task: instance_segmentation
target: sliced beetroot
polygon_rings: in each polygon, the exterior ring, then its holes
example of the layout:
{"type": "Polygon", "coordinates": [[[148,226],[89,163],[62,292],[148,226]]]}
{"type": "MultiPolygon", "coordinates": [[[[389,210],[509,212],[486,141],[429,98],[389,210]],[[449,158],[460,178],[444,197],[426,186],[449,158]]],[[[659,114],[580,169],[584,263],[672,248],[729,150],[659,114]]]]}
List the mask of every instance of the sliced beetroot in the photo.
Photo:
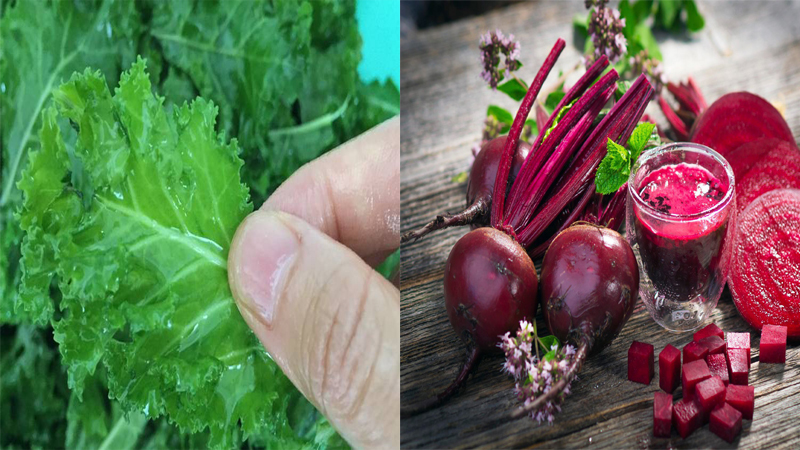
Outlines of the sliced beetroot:
{"type": "Polygon", "coordinates": [[[736,179],[736,202],[737,214],[741,214],[751,202],[763,194],[776,189],[789,188],[800,188],[800,151],[790,146],[783,146],[774,149],[759,161],[740,179],[736,179]]]}
{"type": "Polygon", "coordinates": [[[738,219],[735,242],[731,264],[731,273],[728,281],[735,304],[741,316],[753,327],[759,329],[766,324],[787,326],[787,337],[800,339],[800,226],[800,189],[781,189],[766,193],[753,202],[738,219]]]}
{"type": "Polygon", "coordinates": [[[697,384],[711,377],[710,371],[705,361],[701,359],[687,363],[684,363],[682,369],[682,382],[683,398],[689,400],[694,399],[695,388],[697,384]]]}
{"type": "Polygon", "coordinates": [[[696,402],[684,398],[673,405],[673,423],[679,434],[683,439],[687,438],[691,433],[702,426],[702,413],[700,407],[696,402]]]}
{"type": "Polygon", "coordinates": [[[785,363],[787,338],[787,326],[764,325],[762,329],[759,351],[759,359],[760,363],[785,363]]]}
{"type": "Polygon", "coordinates": [[[729,376],[727,359],[724,353],[722,354],[712,354],[707,356],[706,361],[712,376],[716,376],[720,378],[725,386],[728,386],[730,377],[729,376]]]}
{"type": "Polygon", "coordinates": [[[706,417],[719,403],[724,401],[726,392],[726,388],[720,377],[716,376],[711,376],[711,377],[697,384],[695,388],[695,393],[697,401],[706,417]]]}
{"type": "Polygon", "coordinates": [[[670,437],[671,431],[673,408],[672,402],[673,398],[671,394],[658,391],[656,391],[654,395],[653,418],[653,433],[655,437],[670,437]]]}
{"type": "Polygon", "coordinates": [[[692,341],[683,348],[683,360],[684,364],[690,362],[704,359],[708,353],[708,348],[702,345],[698,342],[692,341]]]}
{"type": "Polygon", "coordinates": [[[717,336],[722,339],[724,339],[724,335],[723,330],[719,328],[716,324],[712,323],[694,333],[693,338],[694,341],[698,341],[704,338],[711,336],[717,336]]]}
{"type": "Polygon", "coordinates": [[[729,385],[726,392],[725,402],[741,412],[744,418],[749,420],[753,420],[754,404],[754,386],[749,386],[729,385]]]}
{"type": "Polygon", "coordinates": [[[681,352],[677,348],[669,344],[659,353],[659,385],[662,390],[671,394],[677,387],[680,383],[681,375],[681,352]]]}
{"type": "Polygon", "coordinates": [[[739,181],[743,179],[744,175],[757,163],[763,159],[768,153],[777,148],[789,148],[798,151],[795,143],[773,138],[762,138],[741,145],[732,151],[725,157],[730,164],[734,173],[734,178],[737,182],[737,190],[739,181]]]}
{"type": "Polygon", "coordinates": [[[633,341],[628,351],[628,380],[644,384],[649,384],[653,376],[654,370],[654,349],[653,345],[637,341],[633,341]]]}
{"type": "Polygon", "coordinates": [[[723,404],[723,406],[714,410],[711,414],[710,419],[709,430],[724,440],[730,443],[740,434],[742,427],[742,413],[728,404],[723,404]]]}
{"type": "Polygon", "coordinates": [[[692,127],[690,141],[705,145],[715,150],[724,156],[744,143],[750,142],[760,138],[775,138],[790,142],[794,141],[791,130],[782,116],[768,101],[754,94],[747,92],[736,92],[722,96],[703,112],[692,127]]]}
{"type": "Polygon", "coordinates": [[[716,336],[710,336],[697,341],[696,340],[697,344],[707,349],[709,353],[703,358],[707,358],[707,355],[715,354],[720,354],[725,352],[726,346],[725,342],[721,337],[714,335],[716,336]]]}
{"type": "Polygon", "coordinates": [[[747,351],[743,349],[735,349],[727,348],[726,353],[728,364],[728,368],[730,376],[730,383],[738,385],[747,385],[749,372],[747,351]]]}
{"type": "Polygon", "coordinates": [[[726,341],[727,349],[741,349],[746,351],[747,357],[748,369],[750,366],[750,351],[751,347],[750,342],[750,332],[728,332],[726,336],[726,341]]]}

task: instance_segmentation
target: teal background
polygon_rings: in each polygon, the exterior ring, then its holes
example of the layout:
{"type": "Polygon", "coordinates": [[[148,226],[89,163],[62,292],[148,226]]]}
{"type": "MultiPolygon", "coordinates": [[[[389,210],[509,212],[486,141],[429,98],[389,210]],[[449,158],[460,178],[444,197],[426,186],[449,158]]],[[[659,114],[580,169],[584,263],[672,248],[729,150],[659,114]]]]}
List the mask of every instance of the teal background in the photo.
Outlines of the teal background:
{"type": "Polygon", "coordinates": [[[390,77],[399,88],[400,68],[400,0],[359,0],[357,4],[356,17],[363,40],[362,55],[362,60],[359,66],[359,74],[364,81],[368,82],[374,79],[383,80],[390,77]]]}

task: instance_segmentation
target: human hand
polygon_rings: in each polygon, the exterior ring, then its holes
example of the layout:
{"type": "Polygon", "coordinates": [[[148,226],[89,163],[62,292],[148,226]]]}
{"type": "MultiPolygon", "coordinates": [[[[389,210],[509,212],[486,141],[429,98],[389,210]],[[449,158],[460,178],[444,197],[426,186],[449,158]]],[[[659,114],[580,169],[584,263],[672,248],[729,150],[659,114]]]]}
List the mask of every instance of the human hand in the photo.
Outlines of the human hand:
{"type": "Polygon", "coordinates": [[[243,317],[273,358],[302,393],[318,408],[349,443],[356,447],[400,447],[400,326],[399,289],[372,269],[400,246],[399,159],[400,130],[399,119],[395,118],[304,166],[275,191],[262,208],[248,216],[237,229],[228,258],[229,283],[243,317]]]}

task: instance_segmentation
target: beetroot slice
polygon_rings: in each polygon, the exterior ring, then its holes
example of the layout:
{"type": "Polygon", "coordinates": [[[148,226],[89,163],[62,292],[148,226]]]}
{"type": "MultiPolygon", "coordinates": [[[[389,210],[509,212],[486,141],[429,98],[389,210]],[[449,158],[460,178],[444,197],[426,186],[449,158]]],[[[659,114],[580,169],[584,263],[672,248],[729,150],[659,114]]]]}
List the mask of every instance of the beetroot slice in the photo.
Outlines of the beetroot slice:
{"type": "Polygon", "coordinates": [[[760,330],[764,324],[786,325],[788,338],[800,338],[800,225],[800,189],[780,189],[763,194],[749,206],[738,221],[729,285],[736,306],[741,316],[752,326],[760,330]]]}
{"type": "Polygon", "coordinates": [[[800,152],[793,148],[787,146],[783,146],[774,149],[760,161],[756,163],[752,167],[742,179],[736,179],[736,204],[737,212],[739,216],[751,202],[763,194],[776,189],[787,188],[800,188],[800,152]]]}
{"type": "Polygon", "coordinates": [[[754,94],[747,92],[736,92],[722,96],[709,107],[696,121],[691,132],[690,141],[710,147],[724,156],[744,143],[753,141],[760,138],[775,138],[790,142],[794,141],[791,130],[782,116],[771,104],[764,99],[754,94]]]}
{"type": "Polygon", "coordinates": [[[777,148],[789,148],[798,151],[795,143],[773,138],[762,138],[741,145],[725,156],[732,168],[737,185],[737,190],[740,181],[751,168],[765,157],[768,153],[777,148]]]}

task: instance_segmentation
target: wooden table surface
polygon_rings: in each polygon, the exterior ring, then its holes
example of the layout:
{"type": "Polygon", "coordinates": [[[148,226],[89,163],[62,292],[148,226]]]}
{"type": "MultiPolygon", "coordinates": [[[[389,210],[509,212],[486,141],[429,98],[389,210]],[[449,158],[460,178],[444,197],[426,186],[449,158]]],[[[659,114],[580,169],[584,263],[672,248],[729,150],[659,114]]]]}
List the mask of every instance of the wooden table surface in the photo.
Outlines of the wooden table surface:
{"type": "MultiPolygon", "coordinates": [[[[669,334],[650,319],[641,302],[617,339],[601,353],[589,358],[553,426],[539,425],[527,419],[508,421],[508,412],[516,406],[512,380],[500,372],[501,356],[485,358],[462,391],[441,407],[401,422],[402,448],[505,447],[694,448],[800,448],[800,346],[789,346],[786,365],[759,364],[759,336],[740,318],[726,289],[711,319],[726,331],[752,331],[752,362],[750,382],[756,389],[754,421],[744,421],[742,434],[730,445],[703,427],[683,441],[674,430],[670,439],[652,437],[652,398],[659,385],[656,378],[648,387],[626,381],[627,349],[633,339],[655,344],[656,354],[668,343],[681,347],[692,340],[691,333],[669,334]]],[[[468,169],[471,146],[478,141],[487,105],[497,103],[515,112],[514,103],[487,89],[480,76],[477,45],[480,34],[497,27],[522,41],[522,78],[530,81],[557,37],[564,37],[569,43],[553,73],[574,66],[581,54],[572,44],[572,16],[584,12],[582,1],[521,4],[483,16],[419,32],[401,41],[401,88],[402,148],[401,203],[403,232],[419,227],[437,213],[463,208],[466,184],[453,182],[451,177],[468,169]]],[[[786,119],[798,138],[800,125],[800,4],[779,2],[700,2],[699,6],[706,19],[706,29],[693,36],[659,36],[667,76],[675,81],[692,74],[710,103],[724,93],[747,89],[784,106],[786,119]]],[[[452,246],[467,230],[460,228],[444,231],[401,248],[401,400],[404,405],[424,399],[450,384],[465,357],[463,347],[448,322],[443,303],[442,280],[444,263],[452,246]]],[[[665,124],[653,103],[648,111],[665,124]]],[[[557,76],[551,76],[544,89],[551,85],[557,76]]]]}

